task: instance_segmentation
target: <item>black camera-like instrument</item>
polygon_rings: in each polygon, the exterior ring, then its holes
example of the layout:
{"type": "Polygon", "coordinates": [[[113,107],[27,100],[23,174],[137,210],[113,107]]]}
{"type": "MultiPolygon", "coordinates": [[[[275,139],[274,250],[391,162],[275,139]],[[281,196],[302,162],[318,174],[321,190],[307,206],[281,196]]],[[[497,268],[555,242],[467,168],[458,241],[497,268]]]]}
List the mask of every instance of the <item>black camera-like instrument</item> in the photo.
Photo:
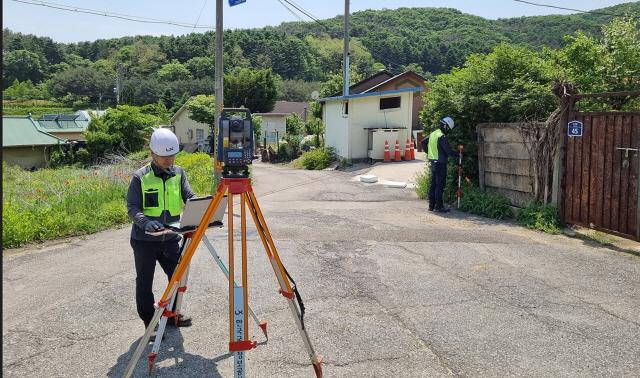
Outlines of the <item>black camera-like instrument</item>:
{"type": "Polygon", "coordinates": [[[222,174],[226,177],[248,177],[248,165],[251,164],[254,157],[254,143],[253,128],[250,109],[241,108],[224,108],[221,114],[218,127],[217,154],[218,161],[221,162],[223,169],[222,174]]]}

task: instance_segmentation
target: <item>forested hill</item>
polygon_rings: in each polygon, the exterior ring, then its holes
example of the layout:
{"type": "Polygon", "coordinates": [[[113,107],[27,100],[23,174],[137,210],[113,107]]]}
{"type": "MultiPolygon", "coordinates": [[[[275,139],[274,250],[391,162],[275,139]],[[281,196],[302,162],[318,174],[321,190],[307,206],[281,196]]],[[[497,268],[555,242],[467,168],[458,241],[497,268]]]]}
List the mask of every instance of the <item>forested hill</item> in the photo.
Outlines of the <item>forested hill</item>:
{"type": "MultiPolygon", "coordinates": [[[[394,65],[400,66],[412,63],[418,64],[426,71],[434,73],[446,72],[453,66],[461,64],[470,52],[488,52],[496,43],[503,42],[515,43],[536,48],[543,46],[557,48],[564,44],[564,36],[580,30],[588,34],[599,35],[601,26],[611,21],[613,17],[608,14],[640,16],[640,2],[632,2],[596,10],[592,13],[584,13],[565,16],[559,15],[525,17],[491,20],[463,13],[457,10],[448,8],[401,8],[393,10],[370,10],[353,13],[350,19],[351,36],[359,38],[372,55],[375,60],[395,69],[394,65]]],[[[313,23],[284,23],[275,29],[280,30],[302,37],[311,33],[315,34],[328,33],[333,37],[338,38],[342,36],[343,17],[339,16],[322,22],[326,27],[313,23]]]]}
{"type": "MultiPolygon", "coordinates": [[[[162,93],[170,97],[212,92],[213,54],[215,37],[213,32],[197,33],[181,36],[135,36],[67,44],[57,43],[49,38],[18,33],[3,29],[3,89],[17,82],[42,83],[56,99],[68,93],[108,93],[103,87],[112,87],[119,66],[120,77],[125,79],[123,98],[134,103],[153,101],[162,93]],[[96,88],[89,88],[79,82],[92,82],[96,88]],[[150,98],[145,93],[154,93],[150,98]]],[[[640,1],[601,9],[594,13],[560,16],[527,17],[493,20],[467,14],[448,8],[403,8],[392,10],[369,10],[352,13],[350,24],[352,66],[358,75],[366,76],[383,67],[397,73],[409,68],[429,76],[449,71],[452,67],[462,65],[470,53],[487,53],[499,42],[508,42],[535,48],[546,46],[557,48],[563,45],[564,36],[581,30],[588,34],[599,34],[601,26],[613,19],[610,14],[627,14],[640,17],[640,1]]],[[[320,22],[293,22],[271,27],[225,31],[225,72],[235,68],[270,69],[285,81],[297,80],[284,88],[300,88],[305,93],[310,91],[300,83],[325,81],[334,73],[340,73],[342,62],[342,16],[320,22]]]]}

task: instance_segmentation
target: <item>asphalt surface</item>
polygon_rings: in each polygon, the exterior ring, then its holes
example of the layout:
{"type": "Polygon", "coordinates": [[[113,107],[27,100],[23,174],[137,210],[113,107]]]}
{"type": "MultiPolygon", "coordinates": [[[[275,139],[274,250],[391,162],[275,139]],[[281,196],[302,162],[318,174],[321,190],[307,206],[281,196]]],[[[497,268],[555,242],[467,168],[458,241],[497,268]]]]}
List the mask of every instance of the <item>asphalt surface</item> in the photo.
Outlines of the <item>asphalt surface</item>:
{"type": "MultiPolygon", "coordinates": [[[[428,212],[426,202],[418,200],[412,190],[365,184],[352,180],[359,172],[301,171],[256,164],[254,188],[284,264],[297,283],[306,307],[305,323],[317,352],[325,357],[324,377],[495,377],[518,376],[547,377],[640,377],[640,258],[573,239],[534,232],[513,225],[455,213],[441,215],[428,212]]],[[[136,314],[134,296],[135,279],[132,253],[128,239],[128,226],[60,243],[3,252],[3,377],[120,377],[144,329],[136,314]]],[[[233,377],[232,357],[228,352],[227,282],[203,244],[193,259],[184,308],[193,318],[193,327],[169,330],[158,357],[157,375],[164,377],[233,377]]],[[[252,224],[249,230],[249,291],[251,308],[268,323],[270,339],[266,342],[253,323],[250,331],[261,345],[247,353],[248,377],[313,377],[313,372],[285,300],[276,291],[278,285],[252,224]]],[[[206,234],[226,261],[226,229],[209,230],[206,234]]],[[[159,297],[167,282],[158,267],[154,284],[159,297]]],[[[144,356],[136,367],[135,376],[147,376],[144,356]]]]}

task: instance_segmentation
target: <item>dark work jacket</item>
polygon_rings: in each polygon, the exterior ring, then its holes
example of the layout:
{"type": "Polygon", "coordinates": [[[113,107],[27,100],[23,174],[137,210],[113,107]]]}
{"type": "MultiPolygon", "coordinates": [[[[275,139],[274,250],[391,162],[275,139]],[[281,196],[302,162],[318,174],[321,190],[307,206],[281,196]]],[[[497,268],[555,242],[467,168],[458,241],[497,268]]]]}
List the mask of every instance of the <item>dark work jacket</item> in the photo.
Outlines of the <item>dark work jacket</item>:
{"type": "Polygon", "coordinates": [[[144,228],[146,222],[152,219],[157,220],[164,224],[178,221],[180,217],[172,217],[167,210],[163,211],[160,217],[149,218],[143,214],[143,203],[142,194],[141,177],[148,173],[149,169],[153,169],[154,175],[161,178],[165,181],[177,174],[181,174],[181,194],[183,202],[195,196],[188,182],[186,174],[182,168],[174,165],[168,172],[151,163],[151,164],[137,170],[132,177],[128,190],[127,197],[127,202],[128,216],[133,222],[131,233],[131,238],[136,240],[149,241],[156,241],[158,242],[174,240],[180,237],[176,234],[167,234],[159,236],[154,236],[146,234],[144,228]]]}

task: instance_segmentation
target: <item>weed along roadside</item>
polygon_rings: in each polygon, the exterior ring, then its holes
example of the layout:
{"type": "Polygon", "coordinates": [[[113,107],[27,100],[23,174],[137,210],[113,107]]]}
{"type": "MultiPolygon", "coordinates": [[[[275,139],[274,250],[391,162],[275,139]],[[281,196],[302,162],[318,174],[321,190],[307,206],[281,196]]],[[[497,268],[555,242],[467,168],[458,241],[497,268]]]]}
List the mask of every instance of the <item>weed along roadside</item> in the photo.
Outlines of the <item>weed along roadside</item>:
{"type": "MultiPolygon", "coordinates": [[[[13,248],[34,242],[93,233],[129,222],[125,204],[126,193],[132,172],[147,163],[146,154],[137,153],[126,157],[121,157],[112,164],[103,165],[90,169],[68,167],[55,169],[44,169],[32,172],[16,167],[3,164],[3,248],[13,248]]],[[[202,153],[181,153],[177,156],[176,163],[184,168],[188,175],[193,190],[200,195],[211,194],[214,186],[213,177],[213,164],[209,155],[202,153]]]]}

